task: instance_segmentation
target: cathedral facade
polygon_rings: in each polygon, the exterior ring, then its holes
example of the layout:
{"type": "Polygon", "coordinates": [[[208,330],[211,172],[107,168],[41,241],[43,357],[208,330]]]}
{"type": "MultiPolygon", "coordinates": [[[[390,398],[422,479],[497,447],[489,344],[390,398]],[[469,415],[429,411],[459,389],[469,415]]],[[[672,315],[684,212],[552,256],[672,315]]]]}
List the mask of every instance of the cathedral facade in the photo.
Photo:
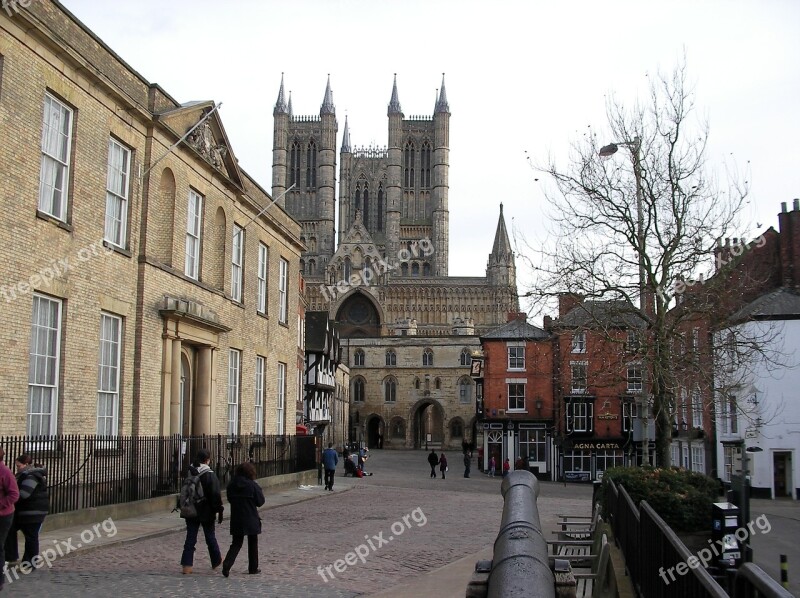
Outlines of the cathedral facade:
{"type": "Polygon", "coordinates": [[[469,377],[470,354],[480,348],[479,335],[505,323],[509,312],[518,312],[515,264],[501,206],[496,233],[484,276],[448,277],[449,241],[449,144],[451,115],[443,77],[432,115],[404,117],[395,76],[388,107],[388,145],[384,148],[352,146],[347,119],[344,124],[341,145],[337,147],[338,124],[329,78],[318,116],[293,115],[291,97],[286,97],[282,80],[274,112],[272,195],[301,225],[301,240],[306,247],[301,257],[308,310],[324,310],[339,325],[346,363],[351,369],[350,439],[388,448],[455,448],[475,441],[475,389],[469,377]]]}

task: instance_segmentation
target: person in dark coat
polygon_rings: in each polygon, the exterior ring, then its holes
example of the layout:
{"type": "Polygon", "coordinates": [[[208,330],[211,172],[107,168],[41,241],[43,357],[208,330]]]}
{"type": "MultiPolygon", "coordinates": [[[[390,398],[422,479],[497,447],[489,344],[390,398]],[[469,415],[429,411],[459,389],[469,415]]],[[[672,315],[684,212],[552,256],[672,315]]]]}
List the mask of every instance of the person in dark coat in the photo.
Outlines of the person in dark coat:
{"type": "Polygon", "coordinates": [[[468,452],[464,452],[464,464],[465,468],[464,475],[465,479],[470,477],[471,457],[471,456],[468,452]]]}
{"type": "Polygon", "coordinates": [[[440,458],[439,461],[439,465],[441,473],[442,479],[445,479],[445,475],[448,467],[447,460],[447,459],[444,453],[442,453],[440,458]]]}
{"type": "Polygon", "coordinates": [[[265,499],[261,488],[255,481],[256,474],[254,466],[246,461],[237,467],[233,478],[227,487],[227,498],[231,505],[230,524],[230,532],[232,536],[232,542],[223,562],[222,571],[223,575],[227,578],[243,544],[244,536],[248,537],[248,574],[257,574],[262,571],[258,568],[258,536],[261,532],[261,520],[258,513],[258,508],[265,504],[265,499]]]}
{"type": "MultiPolygon", "coordinates": [[[[14,504],[19,500],[19,492],[15,477],[4,462],[5,453],[4,449],[0,446],[0,569],[4,566],[6,561],[5,548],[5,542],[9,531],[13,523],[14,504]]],[[[0,591],[2,591],[5,579],[5,575],[0,574],[0,591]]]]}
{"type": "Polygon", "coordinates": [[[46,479],[47,472],[45,468],[34,464],[30,454],[22,454],[16,460],[15,464],[17,471],[17,484],[19,491],[19,499],[15,506],[13,522],[5,543],[5,558],[10,562],[14,563],[19,562],[18,541],[18,531],[22,532],[25,540],[22,561],[28,563],[39,553],[39,532],[49,510],[49,496],[46,479]]]}
{"type": "Polygon", "coordinates": [[[326,450],[322,454],[322,460],[325,471],[325,490],[333,491],[334,478],[337,464],[338,464],[338,455],[335,449],[333,449],[333,443],[329,442],[326,450]]]}
{"type": "Polygon", "coordinates": [[[427,460],[431,468],[430,477],[435,479],[437,476],[436,471],[436,467],[439,461],[438,457],[435,451],[431,449],[431,453],[428,456],[427,460]]]}
{"type": "Polygon", "coordinates": [[[204,499],[198,506],[198,518],[186,518],[187,528],[185,542],[181,560],[182,574],[191,574],[193,565],[193,557],[200,527],[202,526],[211,563],[212,569],[218,568],[222,562],[221,553],[215,533],[215,517],[221,525],[223,518],[224,507],[222,501],[220,483],[216,475],[210,467],[210,452],[205,449],[200,449],[197,454],[195,463],[189,467],[189,475],[200,475],[200,483],[203,489],[204,499]]]}

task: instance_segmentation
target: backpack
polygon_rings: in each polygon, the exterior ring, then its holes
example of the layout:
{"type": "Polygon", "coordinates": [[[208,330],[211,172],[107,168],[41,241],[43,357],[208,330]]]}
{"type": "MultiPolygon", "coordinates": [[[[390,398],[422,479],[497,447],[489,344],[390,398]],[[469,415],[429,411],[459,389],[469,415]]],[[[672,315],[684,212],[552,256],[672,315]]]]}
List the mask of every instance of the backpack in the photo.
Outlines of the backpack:
{"type": "Polygon", "coordinates": [[[206,499],[201,481],[201,474],[194,475],[190,474],[183,481],[178,500],[178,508],[181,518],[188,519],[198,518],[199,513],[198,508],[206,499]]]}

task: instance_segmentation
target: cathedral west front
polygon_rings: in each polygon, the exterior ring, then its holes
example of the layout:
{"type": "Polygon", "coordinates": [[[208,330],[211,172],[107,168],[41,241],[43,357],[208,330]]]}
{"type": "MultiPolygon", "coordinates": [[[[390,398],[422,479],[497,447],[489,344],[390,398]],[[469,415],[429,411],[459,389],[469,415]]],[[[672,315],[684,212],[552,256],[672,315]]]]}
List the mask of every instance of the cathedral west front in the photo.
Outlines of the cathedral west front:
{"type": "Polygon", "coordinates": [[[308,311],[326,311],[339,328],[344,352],[343,361],[350,367],[350,440],[367,442],[370,447],[458,449],[476,440],[475,387],[469,375],[470,355],[480,348],[480,336],[507,322],[507,314],[519,312],[515,263],[500,203],[496,234],[483,276],[448,277],[449,213],[449,156],[450,110],[443,76],[432,115],[406,118],[401,109],[396,75],[388,104],[388,142],[386,148],[360,147],[352,144],[346,118],[341,143],[337,148],[338,123],[329,78],[318,115],[295,115],[282,79],[274,112],[272,195],[301,226],[302,264],[308,311]]]}

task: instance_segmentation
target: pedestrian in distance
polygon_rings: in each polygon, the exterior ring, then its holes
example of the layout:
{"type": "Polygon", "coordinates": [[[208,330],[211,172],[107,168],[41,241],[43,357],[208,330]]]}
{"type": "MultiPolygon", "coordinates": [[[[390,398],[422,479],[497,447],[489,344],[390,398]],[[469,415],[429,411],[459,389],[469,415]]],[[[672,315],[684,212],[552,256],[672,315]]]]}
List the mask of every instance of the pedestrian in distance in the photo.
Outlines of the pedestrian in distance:
{"type": "Polygon", "coordinates": [[[323,451],[322,458],[323,464],[325,471],[325,490],[333,491],[334,478],[337,464],[338,464],[338,456],[337,452],[333,447],[333,443],[329,442],[328,444],[328,448],[323,451]]]}
{"type": "Polygon", "coordinates": [[[525,466],[525,461],[522,456],[520,456],[515,460],[514,470],[523,470],[527,469],[526,464],[525,466]]]}
{"type": "Polygon", "coordinates": [[[196,503],[197,517],[185,518],[186,524],[186,534],[183,552],[181,558],[182,574],[191,574],[193,569],[193,559],[199,531],[202,527],[212,569],[217,569],[222,563],[222,558],[215,532],[215,521],[220,524],[223,520],[224,506],[222,502],[220,483],[218,477],[210,467],[211,454],[207,449],[201,449],[197,452],[195,461],[189,468],[188,472],[189,476],[198,476],[203,492],[203,499],[196,503]]]}
{"type": "Polygon", "coordinates": [[[2,568],[6,562],[5,545],[7,537],[13,522],[15,504],[19,498],[19,493],[16,479],[14,475],[4,463],[4,458],[5,454],[4,449],[0,446],[0,592],[4,586],[5,575],[2,575],[2,568]]]}
{"type": "Polygon", "coordinates": [[[30,563],[39,553],[39,533],[46,516],[49,511],[49,496],[46,478],[47,474],[46,468],[38,464],[34,464],[32,456],[26,453],[16,458],[15,465],[17,472],[16,480],[19,493],[19,499],[15,506],[13,522],[5,541],[5,557],[10,563],[19,564],[18,539],[18,532],[22,532],[24,539],[24,550],[21,562],[30,563]]]}
{"type": "Polygon", "coordinates": [[[444,453],[442,452],[441,456],[439,459],[439,466],[442,478],[443,479],[445,479],[445,475],[448,469],[447,459],[444,453]]]}
{"type": "Polygon", "coordinates": [[[471,457],[471,456],[468,452],[464,452],[464,467],[465,465],[464,475],[465,479],[470,477],[471,457]]]}
{"type": "Polygon", "coordinates": [[[230,520],[230,532],[232,536],[232,542],[223,562],[222,569],[223,576],[228,577],[246,536],[248,540],[248,574],[258,574],[262,571],[258,567],[258,536],[262,530],[261,520],[258,513],[258,508],[264,505],[265,499],[261,488],[255,480],[256,474],[254,466],[246,461],[237,467],[233,478],[227,487],[227,497],[231,507],[230,520]]]}
{"type": "Polygon", "coordinates": [[[430,454],[429,454],[427,459],[429,464],[431,468],[430,477],[435,479],[437,476],[436,471],[436,467],[439,463],[439,459],[435,451],[432,449],[430,454]]]}
{"type": "Polygon", "coordinates": [[[490,478],[495,476],[496,468],[496,460],[493,454],[490,458],[489,463],[489,474],[490,478]]]}
{"type": "Polygon", "coordinates": [[[506,458],[503,463],[503,468],[502,472],[503,478],[507,476],[510,470],[510,462],[508,458],[506,458]]]}

